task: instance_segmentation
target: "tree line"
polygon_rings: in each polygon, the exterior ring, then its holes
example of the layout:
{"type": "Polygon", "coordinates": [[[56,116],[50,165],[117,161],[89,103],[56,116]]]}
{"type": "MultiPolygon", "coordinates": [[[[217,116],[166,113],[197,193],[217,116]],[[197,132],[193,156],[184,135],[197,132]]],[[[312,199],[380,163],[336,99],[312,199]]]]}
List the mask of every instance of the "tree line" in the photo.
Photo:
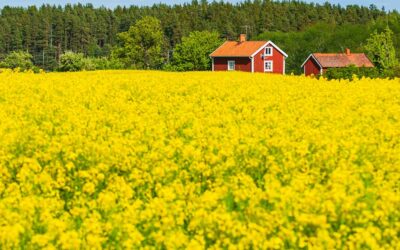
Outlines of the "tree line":
{"type": "MultiPolygon", "coordinates": [[[[272,40],[282,48],[289,56],[286,61],[289,72],[299,74],[303,70],[299,67],[309,55],[316,52],[327,53],[335,53],[344,52],[346,48],[350,48],[352,52],[359,53],[366,53],[373,59],[371,53],[367,47],[368,40],[375,33],[385,33],[388,27],[392,32],[390,36],[391,41],[394,47],[394,52],[400,59],[400,15],[396,11],[363,24],[346,23],[339,25],[333,23],[319,22],[299,32],[287,32],[277,31],[265,32],[258,35],[253,39],[260,40],[272,40]]],[[[380,37],[375,37],[375,39],[380,37]]]]}
{"type": "Polygon", "coordinates": [[[30,53],[33,64],[40,68],[51,70],[60,69],[60,63],[76,60],[79,67],[94,68],[123,68],[185,70],[200,70],[209,69],[211,63],[206,56],[208,52],[213,51],[224,39],[237,40],[238,34],[246,32],[251,40],[272,40],[285,50],[290,56],[287,63],[289,72],[300,73],[299,65],[311,52],[338,52],[349,46],[355,51],[362,51],[369,34],[375,31],[382,32],[388,25],[393,32],[393,40],[399,56],[400,40],[400,15],[396,11],[389,13],[374,6],[365,7],[354,5],[345,7],[326,3],[321,5],[296,1],[249,0],[236,4],[202,0],[180,5],[159,4],[142,7],[135,6],[110,9],[102,7],[96,8],[90,4],[83,4],[59,6],[46,5],[26,7],[3,7],[0,14],[0,59],[4,59],[11,54],[14,58],[29,57],[18,52],[30,53]]]}

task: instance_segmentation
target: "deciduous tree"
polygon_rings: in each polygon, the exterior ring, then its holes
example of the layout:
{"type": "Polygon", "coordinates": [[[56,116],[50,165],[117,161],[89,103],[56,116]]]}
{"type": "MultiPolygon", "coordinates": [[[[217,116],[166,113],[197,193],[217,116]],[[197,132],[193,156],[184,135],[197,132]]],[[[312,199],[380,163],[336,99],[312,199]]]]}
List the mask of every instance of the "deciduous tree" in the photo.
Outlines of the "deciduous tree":
{"type": "Polygon", "coordinates": [[[399,62],[396,57],[396,53],[392,38],[393,33],[388,26],[383,33],[378,33],[376,30],[367,41],[365,48],[367,51],[370,58],[377,67],[382,70],[386,70],[391,69],[397,66],[399,62]]]}
{"type": "Polygon", "coordinates": [[[211,53],[221,45],[222,41],[219,37],[219,34],[216,32],[202,31],[203,32],[196,31],[189,34],[189,36],[183,38],[181,43],[177,45],[173,57],[173,62],[172,64],[175,70],[180,70],[184,71],[191,70],[195,70],[199,71],[211,69],[211,60],[209,56],[211,53]]]}
{"type": "Polygon", "coordinates": [[[159,68],[164,60],[162,56],[162,50],[164,42],[164,37],[160,21],[153,17],[147,16],[136,22],[136,24],[130,27],[129,31],[118,34],[122,46],[114,51],[115,56],[123,59],[126,64],[130,64],[135,68],[149,69],[154,68],[159,68]]]}

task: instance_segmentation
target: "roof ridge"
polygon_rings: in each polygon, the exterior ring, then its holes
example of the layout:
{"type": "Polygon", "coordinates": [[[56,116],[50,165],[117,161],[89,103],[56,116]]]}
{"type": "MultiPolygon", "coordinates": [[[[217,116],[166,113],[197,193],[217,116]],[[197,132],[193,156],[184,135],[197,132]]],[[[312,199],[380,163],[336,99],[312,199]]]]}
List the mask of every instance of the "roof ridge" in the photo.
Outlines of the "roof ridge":
{"type": "Polygon", "coordinates": [[[225,41],[227,42],[238,43],[242,43],[257,42],[262,43],[266,43],[269,41],[262,41],[258,40],[256,41],[246,41],[242,42],[238,41],[225,41]]]}
{"type": "Polygon", "coordinates": [[[212,57],[236,56],[239,57],[250,57],[256,52],[260,50],[264,45],[268,43],[267,41],[246,41],[242,42],[236,41],[225,41],[223,44],[212,53],[209,55],[212,57]]]}
{"type": "Polygon", "coordinates": [[[355,65],[360,67],[363,66],[369,67],[373,67],[373,63],[371,61],[365,53],[353,53],[349,54],[343,53],[313,53],[312,55],[315,60],[319,62],[322,66],[323,67],[345,67],[351,65],[355,65]]]}
{"type": "MultiPolygon", "coordinates": [[[[315,55],[317,54],[320,55],[349,55],[345,53],[346,52],[336,53],[323,53],[317,52],[319,53],[311,53],[315,55]]],[[[351,53],[350,55],[366,55],[366,53],[362,52],[359,52],[355,53],[351,53]]]]}

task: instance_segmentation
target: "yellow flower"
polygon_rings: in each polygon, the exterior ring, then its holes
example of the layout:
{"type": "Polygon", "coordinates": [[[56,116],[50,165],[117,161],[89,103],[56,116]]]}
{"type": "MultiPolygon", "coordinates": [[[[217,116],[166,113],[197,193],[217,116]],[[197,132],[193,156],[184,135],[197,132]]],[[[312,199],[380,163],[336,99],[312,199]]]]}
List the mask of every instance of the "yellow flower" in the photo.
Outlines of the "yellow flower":
{"type": "Polygon", "coordinates": [[[144,71],[110,71],[39,74],[17,70],[0,70],[0,249],[16,249],[26,246],[47,249],[219,249],[294,249],[298,248],[321,249],[396,249],[400,244],[400,197],[398,193],[400,174],[400,80],[358,78],[352,83],[302,77],[261,74],[197,72],[175,73],[144,71]]]}
{"type": "Polygon", "coordinates": [[[96,186],[91,182],[86,183],[83,187],[83,192],[90,194],[93,194],[95,191],[96,186]]]}

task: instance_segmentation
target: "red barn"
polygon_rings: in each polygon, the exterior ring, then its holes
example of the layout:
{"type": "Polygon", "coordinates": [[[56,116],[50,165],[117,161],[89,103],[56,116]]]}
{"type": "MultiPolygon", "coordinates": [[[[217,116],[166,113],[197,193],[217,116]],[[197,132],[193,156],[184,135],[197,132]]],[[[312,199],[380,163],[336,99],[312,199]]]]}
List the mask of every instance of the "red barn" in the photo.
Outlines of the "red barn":
{"type": "Polygon", "coordinates": [[[257,72],[268,73],[285,74],[285,60],[289,56],[271,41],[246,41],[246,35],[241,34],[239,41],[227,41],[211,54],[212,62],[212,71],[234,71],[257,72]]]}
{"type": "Polygon", "coordinates": [[[347,67],[353,65],[357,67],[366,67],[371,68],[375,66],[373,64],[364,53],[354,54],[356,53],[351,53],[350,49],[346,49],[346,53],[333,54],[315,53],[311,54],[306,60],[301,67],[302,67],[306,76],[315,75],[322,75],[330,68],[342,68],[347,67]]]}

